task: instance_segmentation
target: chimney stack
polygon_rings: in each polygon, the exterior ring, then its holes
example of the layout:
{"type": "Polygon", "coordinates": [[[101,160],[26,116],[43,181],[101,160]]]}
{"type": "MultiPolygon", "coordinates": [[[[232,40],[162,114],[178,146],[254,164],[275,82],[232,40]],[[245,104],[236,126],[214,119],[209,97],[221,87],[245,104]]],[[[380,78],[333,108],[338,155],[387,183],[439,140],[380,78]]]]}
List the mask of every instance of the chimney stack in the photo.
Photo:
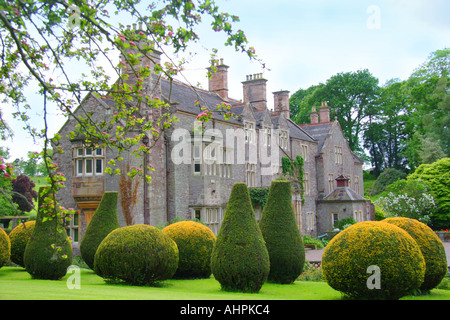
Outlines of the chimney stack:
{"type": "Polygon", "coordinates": [[[319,107],[320,119],[320,123],[330,122],[330,109],[328,106],[326,101],[324,102],[322,102],[322,104],[320,108],[319,107]]]}
{"type": "Polygon", "coordinates": [[[267,80],[262,77],[262,73],[258,73],[260,74],[247,75],[246,81],[242,82],[243,86],[243,93],[244,103],[251,103],[253,107],[254,107],[258,110],[263,110],[267,108],[266,91],[266,86],[267,80]]]}
{"type": "Polygon", "coordinates": [[[274,98],[274,113],[279,116],[279,115],[284,114],[284,116],[288,119],[290,118],[289,99],[289,91],[283,90],[284,91],[273,92],[274,98]]]}
{"type": "Polygon", "coordinates": [[[319,113],[317,112],[315,107],[313,105],[312,110],[310,113],[311,124],[315,124],[319,123],[319,113]]]}
{"type": "Polygon", "coordinates": [[[210,73],[209,83],[209,91],[217,93],[219,96],[225,100],[228,100],[228,69],[229,67],[223,64],[223,59],[219,60],[211,60],[211,67],[207,68],[210,73]],[[215,70],[212,70],[214,66],[215,70]]]}

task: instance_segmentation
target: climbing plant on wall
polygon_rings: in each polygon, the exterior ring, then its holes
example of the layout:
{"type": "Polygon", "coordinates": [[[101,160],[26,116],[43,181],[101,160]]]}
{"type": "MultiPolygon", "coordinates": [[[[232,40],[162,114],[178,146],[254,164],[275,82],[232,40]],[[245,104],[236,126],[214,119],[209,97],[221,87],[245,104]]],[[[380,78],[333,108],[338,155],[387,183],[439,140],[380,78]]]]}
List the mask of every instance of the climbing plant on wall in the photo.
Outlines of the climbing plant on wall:
{"type": "Polygon", "coordinates": [[[302,199],[302,205],[305,201],[303,192],[304,190],[304,158],[298,155],[293,162],[288,156],[282,157],[282,171],[284,178],[290,181],[294,192],[300,192],[302,199]]]}

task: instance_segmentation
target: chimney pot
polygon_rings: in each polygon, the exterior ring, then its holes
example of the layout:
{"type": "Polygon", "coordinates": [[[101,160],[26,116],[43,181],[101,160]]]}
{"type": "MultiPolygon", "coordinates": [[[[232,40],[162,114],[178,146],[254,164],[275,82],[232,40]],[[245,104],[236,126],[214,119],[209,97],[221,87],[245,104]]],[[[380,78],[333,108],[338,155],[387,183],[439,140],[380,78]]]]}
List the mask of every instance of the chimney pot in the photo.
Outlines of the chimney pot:
{"type": "Polygon", "coordinates": [[[223,64],[223,60],[221,57],[219,66],[219,60],[212,60],[211,62],[212,66],[216,67],[216,71],[212,72],[211,68],[209,68],[211,75],[209,79],[209,91],[215,92],[221,97],[226,100],[228,99],[228,66],[223,64]]]}
{"type": "Polygon", "coordinates": [[[319,110],[320,116],[320,123],[323,123],[330,122],[330,109],[328,106],[326,101],[323,101],[319,110]]]}

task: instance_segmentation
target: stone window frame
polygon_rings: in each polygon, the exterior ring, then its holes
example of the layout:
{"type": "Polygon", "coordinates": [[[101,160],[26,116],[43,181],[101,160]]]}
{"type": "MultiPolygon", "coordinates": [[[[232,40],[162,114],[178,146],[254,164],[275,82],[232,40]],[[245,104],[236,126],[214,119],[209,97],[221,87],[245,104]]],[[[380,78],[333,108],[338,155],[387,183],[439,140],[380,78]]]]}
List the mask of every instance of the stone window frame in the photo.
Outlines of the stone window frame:
{"type": "Polygon", "coordinates": [[[66,222],[65,228],[66,228],[67,235],[72,239],[72,243],[79,243],[80,239],[79,238],[79,226],[80,210],[75,210],[75,212],[72,217],[71,221],[66,222]]]}
{"type": "Polygon", "coordinates": [[[100,147],[88,147],[78,146],[73,148],[74,149],[72,154],[73,158],[73,172],[75,177],[94,176],[104,176],[105,160],[105,150],[100,147]],[[90,165],[91,171],[87,172],[88,162],[90,165]],[[87,151],[90,150],[90,152],[87,151]]]}
{"type": "Polygon", "coordinates": [[[272,127],[268,126],[263,126],[262,132],[263,136],[263,145],[269,147],[271,146],[272,142],[272,127]]]}
{"type": "Polygon", "coordinates": [[[304,144],[301,144],[301,149],[302,155],[304,162],[308,161],[308,145],[304,144]]]}
{"type": "Polygon", "coordinates": [[[311,211],[306,213],[306,230],[309,231],[314,231],[315,227],[315,213],[311,211]]]}
{"type": "Polygon", "coordinates": [[[335,149],[335,163],[339,165],[342,165],[343,163],[343,150],[342,146],[337,146],[336,144],[335,149]]]}
{"type": "Polygon", "coordinates": [[[303,180],[304,184],[304,194],[306,195],[310,195],[310,185],[309,174],[308,172],[304,172],[304,178],[303,176],[304,182],[303,180]]]}
{"type": "Polygon", "coordinates": [[[256,163],[248,162],[246,164],[246,179],[248,187],[256,187],[256,177],[257,167],[256,163]]]}
{"type": "Polygon", "coordinates": [[[328,183],[329,193],[331,193],[334,189],[334,175],[331,173],[329,173],[328,176],[328,183]]]}
{"type": "Polygon", "coordinates": [[[339,222],[339,212],[335,211],[331,212],[330,213],[330,218],[331,226],[331,230],[334,230],[335,226],[335,224],[338,220],[339,222]],[[337,218],[335,220],[335,216],[336,214],[337,218]]]}
{"type": "Polygon", "coordinates": [[[256,126],[255,122],[245,121],[244,122],[245,139],[245,143],[255,144],[256,142],[256,126]]]}
{"type": "Polygon", "coordinates": [[[284,130],[280,129],[279,132],[279,145],[282,149],[287,150],[288,148],[289,138],[289,134],[287,130],[284,130]]]}

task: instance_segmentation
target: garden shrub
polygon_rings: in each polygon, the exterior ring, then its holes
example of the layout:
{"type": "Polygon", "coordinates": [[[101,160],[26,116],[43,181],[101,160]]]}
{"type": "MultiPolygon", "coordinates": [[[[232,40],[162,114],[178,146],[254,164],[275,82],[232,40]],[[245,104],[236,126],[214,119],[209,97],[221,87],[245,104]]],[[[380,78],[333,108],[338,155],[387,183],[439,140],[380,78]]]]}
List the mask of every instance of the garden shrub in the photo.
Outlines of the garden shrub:
{"type": "Polygon", "coordinates": [[[425,260],[416,241],[404,230],[392,224],[379,221],[367,221],[354,224],[337,234],[329,243],[325,249],[322,258],[322,267],[324,278],[331,287],[349,297],[359,299],[398,299],[410,293],[420,287],[424,279],[425,271],[425,260]],[[377,284],[375,279],[370,277],[375,274],[373,270],[369,269],[370,265],[379,267],[380,287],[373,288],[367,284],[377,284]]]}
{"type": "Polygon", "coordinates": [[[270,271],[268,277],[269,281],[285,284],[290,284],[302,273],[305,260],[305,249],[299,229],[297,225],[292,205],[291,185],[289,181],[277,180],[273,180],[271,184],[267,202],[264,208],[260,222],[260,228],[269,254],[270,262],[270,271]]]}
{"type": "Polygon", "coordinates": [[[118,196],[118,192],[112,191],[108,191],[103,194],[101,201],[90,222],[85,232],[82,240],[80,244],[80,253],[83,259],[90,268],[94,270],[94,256],[99,245],[106,236],[112,231],[120,227],[117,212],[118,196]]]}
{"type": "Polygon", "coordinates": [[[395,181],[400,180],[406,178],[406,173],[400,170],[393,168],[386,168],[378,177],[375,182],[370,192],[371,195],[374,196],[379,194],[383,192],[387,186],[395,182],[395,181]]]}
{"type": "Polygon", "coordinates": [[[444,246],[442,242],[433,230],[423,223],[414,219],[399,217],[394,217],[382,220],[387,223],[391,223],[403,229],[410,234],[419,246],[425,260],[426,268],[425,277],[423,282],[419,289],[424,291],[428,291],[436,287],[440,283],[447,273],[448,269],[446,255],[444,246]]]}
{"type": "Polygon", "coordinates": [[[251,202],[248,189],[246,183],[235,183],[232,189],[228,204],[226,208],[223,221],[214,246],[211,258],[211,270],[216,280],[220,283],[223,290],[230,291],[237,291],[254,293],[258,292],[266,280],[269,273],[270,265],[269,257],[260,228],[257,223],[251,202]]]}
{"type": "Polygon", "coordinates": [[[56,280],[60,279],[66,274],[68,266],[71,266],[73,252],[71,243],[64,229],[62,218],[56,217],[48,220],[44,211],[40,209],[46,199],[52,201],[53,195],[49,194],[45,187],[39,188],[38,205],[39,208],[33,233],[26,246],[24,254],[24,265],[27,271],[33,278],[38,279],[56,280]]]}
{"type": "Polygon", "coordinates": [[[11,251],[11,245],[9,236],[6,233],[1,227],[0,229],[0,268],[4,266],[6,263],[10,261],[11,251]]]}
{"type": "Polygon", "coordinates": [[[11,231],[9,235],[11,242],[11,261],[19,266],[24,267],[24,254],[26,246],[33,232],[35,225],[36,221],[26,221],[28,222],[22,223],[17,226],[11,231]]]}
{"type": "Polygon", "coordinates": [[[141,224],[123,227],[114,230],[105,237],[98,247],[94,259],[94,272],[105,279],[114,281],[121,280],[134,285],[153,285],[157,282],[169,279],[175,274],[178,266],[179,255],[177,245],[171,238],[155,227],[141,224]]]}
{"type": "Polygon", "coordinates": [[[211,255],[216,237],[212,231],[209,228],[202,224],[194,221],[180,221],[164,228],[162,232],[169,236],[177,245],[179,253],[179,259],[177,271],[173,277],[176,278],[208,278],[211,274],[211,255]]]}

